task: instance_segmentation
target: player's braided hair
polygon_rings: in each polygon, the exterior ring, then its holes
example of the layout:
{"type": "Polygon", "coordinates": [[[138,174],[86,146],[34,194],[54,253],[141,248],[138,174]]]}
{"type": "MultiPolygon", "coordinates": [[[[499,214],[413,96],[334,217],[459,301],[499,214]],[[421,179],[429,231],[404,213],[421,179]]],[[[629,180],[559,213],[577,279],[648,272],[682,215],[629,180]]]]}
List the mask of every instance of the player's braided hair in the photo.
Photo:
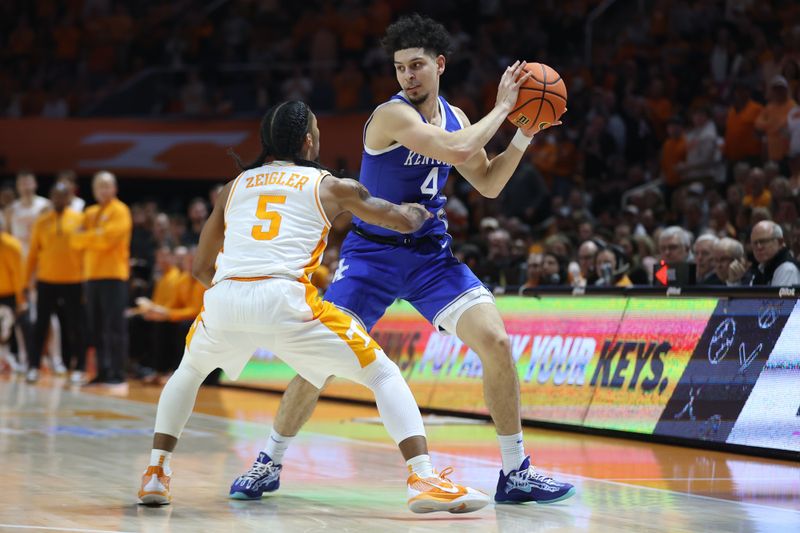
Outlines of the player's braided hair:
{"type": "Polygon", "coordinates": [[[301,158],[300,154],[306,135],[310,130],[311,124],[311,111],[307,105],[300,101],[294,100],[279,103],[269,109],[261,121],[260,131],[262,150],[254,161],[246,166],[240,158],[232,149],[228,151],[241,171],[249,170],[263,165],[266,160],[271,157],[277,160],[285,160],[292,161],[300,165],[322,168],[318,163],[301,158]]]}
{"type": "Polygon", "coordinates": [[[385,36],[381,42],[384,49],[391,59],[396,51],[411,48],[423,48],[426,52],[446,56],[451,52],[451,37],[443,25],[427,17],[414,13],[414,14],[402,17],[388,27],[385,36]]]}

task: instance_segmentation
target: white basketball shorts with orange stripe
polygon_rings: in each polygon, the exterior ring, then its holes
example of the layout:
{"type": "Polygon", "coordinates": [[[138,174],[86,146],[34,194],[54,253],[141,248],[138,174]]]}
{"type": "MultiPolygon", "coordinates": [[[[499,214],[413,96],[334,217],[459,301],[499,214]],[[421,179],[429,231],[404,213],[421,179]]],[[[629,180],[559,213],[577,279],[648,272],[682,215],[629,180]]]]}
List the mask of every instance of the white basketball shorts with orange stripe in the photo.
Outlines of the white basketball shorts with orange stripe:
{"type": "Polygon", "coordinates": [[[269,278],[249,281],[225,279],[216,284],[204,293],[204,306],[187,335],[184,362],[190,364],[200,372],[206,374],[219,367],[232,379],[237,379],[256,348],[264,348],[274,353],[314,386],[321,388],[329,376],[334,375],[362,383],[369,378],[372,362],[388,362],[386,355],[357,321],[331,304],[319,299],[316,289],[306,280],[299,281],[280,278],[269,278]]]}

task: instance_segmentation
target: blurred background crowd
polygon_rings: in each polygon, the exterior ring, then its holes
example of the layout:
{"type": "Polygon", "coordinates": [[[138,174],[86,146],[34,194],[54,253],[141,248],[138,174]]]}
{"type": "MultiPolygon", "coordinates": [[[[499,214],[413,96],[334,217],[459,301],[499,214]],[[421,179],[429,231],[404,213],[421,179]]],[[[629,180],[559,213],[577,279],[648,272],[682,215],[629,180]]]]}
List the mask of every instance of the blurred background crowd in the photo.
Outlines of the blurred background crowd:
{"type": "MultiPolygon", "coordinates": [[[[475,122],[493,107],[500,72],[517,58],[547,63],[560,72],[568,88],[569,102],[563,125],[540,133],[499,199],[482,198],[453,170],[445,191],[454,251],[495,292],[517,292],[544,286],[575,287],[649,285],[661,264],[691,266],[678,274],[680,283],[723,287],[735,285],[800,286],[800,144],[800,3],[789,0],[617,0],[587,30],[600,1],[450,0],[313,0],[296,4],[267,0],[193,1],[36,0],[0,3],[0,35],[4,67],[0,72],[0,111],[7,117],[152,117],[177,119],[259,117],[270,105],[285,99],[304,99],[318,115],[369,111],[398,90],[392,66],[378,44],[387,25],[399,15],[415,10],[440,20],[451,32],[453,47],[442,82],[441,93],[475,122]]],[[[131,227],[129,297],[126,305],[137,329],[155,321],[182,324],[158,333],[178,340],[188,326],[187,299],[170,301],[156,291],[172,268],[186,273],[201,228],[220,185],[209,181],[207,197],[164,198],[154,193],[119,198],[130,207],[131,227]],[[169,318],[169,307],[185,311],[169,318]]],[[[37,175],[8,175],[0,190],[0,207],[6,210],[34,193],[37,175]]],[[[315,282],[323,291],[336,272],[339,244],[349,228],[349,220],[339,219],[315,282]]],[[[59,179],[70,180],[87,203],[93,203],[89,176],[73,176],[67,168],[59,179]]],[[[513,130],[503,128],[486,149],[494,153],[505,150],[513,130]]],[[[142,376],[168,372],[176,360],[159,369],[142,361],[142,376]]],[[[131,354],[147,351],[132,334],[131,354]]],[[[37,176],[48,187],[58,176],[37,176]]],[[[359,168],[345,168],[344,173],[357,176],[359,168]]],[[[35,277],[24,281],[34,289],[35,277]]]]}

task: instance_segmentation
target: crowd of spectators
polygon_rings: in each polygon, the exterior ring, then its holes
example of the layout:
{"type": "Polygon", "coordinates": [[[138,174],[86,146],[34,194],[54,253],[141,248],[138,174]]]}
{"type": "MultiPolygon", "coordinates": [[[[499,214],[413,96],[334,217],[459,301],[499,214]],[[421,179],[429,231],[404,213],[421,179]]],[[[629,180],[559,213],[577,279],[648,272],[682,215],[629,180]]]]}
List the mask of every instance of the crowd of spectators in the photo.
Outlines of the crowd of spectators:
{"type": "MultiPolygon", "coordinates": [[[[201,230],[223,185],[210,186],[207,197],[194,197],[187,202],[185,213],[163,211],[156,200],[127,203],[117,197],[116,177],[107,171],[92,175],[90,191],[83,200],[73,172],[62,171],[49,189],[49,198],[37,194],[39,184],[33,172],[21,171],[13,182],[0,186],[0,320],[3,332],[0,341],[0,369],[10,369],[25,373],[28,381],[37,382],[42,362],[54,373],[69,373],[73,384],[86,384],[86,349],[94,349],[97,373],[90,385],[105,385],[120,391],[128,390],[126,381],[132,374],[147,383],[163,383],[179,365],[186,335],[202,306],[205,287],[192,276],[192,265],[201,230]]],[[[313,275],[313,282],[323,291],[329,283],[338,263],[338,248],[335,244],[324,254],[323,263],[313,275]]],[[[344,235],[342,221],[337,221],[338,235],[344,235]]]]}
{"type": "MultiPolygon", "coordinates": [[[[498,200],[483,199],[454,171],[444,193],[456,252],[491,287],[571,286],[649,284],[659,261],[695,264],[697,284],[798,284],[792,269],[772,263],[792,264],[800,250],[800,6],[793,1],[709,0],[658,0],[611,10],[595,32],[590,64],[584,55],[584,18],[599,2],[588,0],[562,2],[378,0],[312,1],[293,5],[267,0],[235,0],[220,3],[89,0],[2,3],[4,58],[13,67],[0,74],[0,107],[8,117],[81,115],[149,67],[163,67],[181,73],[181,81],[161,88],[149,109],[154,116],[225,117],[240,112],[260,113],[273,102],[291,97],[307,100],[316,112],[346,112],[369,109],[397,90],[394,73],[378,42],[387,24],[399,14],[415,9],[443,21],[453,37],[453,51],[442,79],[442,93],[475,121],[493,105],[499,73],[514,57],[543,61],[557,68],[567,83],[570,104],[562,126],[537,134],[534,145],[498,200]],[[247,73],[228,85],[225,72],[247,73]]],[[[162,244],[181,245],[184,232],[198,233],[205,206],[185,215],[160,213],[157,201],[132,206],[134,222],[150,262],[162,244]]],[[[333,275],[337,244],[348,227],[345,221],[331,237],[332,245],[321,280],[333,275]]],[[[487,149],[495,153],[505,148],[511,133],[503,129],[487,149]]]]}

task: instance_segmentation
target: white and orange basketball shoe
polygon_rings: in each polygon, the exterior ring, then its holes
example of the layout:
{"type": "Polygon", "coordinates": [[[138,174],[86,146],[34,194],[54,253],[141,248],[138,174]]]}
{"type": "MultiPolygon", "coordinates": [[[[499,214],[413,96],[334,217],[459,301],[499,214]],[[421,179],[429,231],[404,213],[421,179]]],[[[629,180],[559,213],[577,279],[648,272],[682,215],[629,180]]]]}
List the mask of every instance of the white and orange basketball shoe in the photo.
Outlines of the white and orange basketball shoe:
{"type": "Polygon", "coordinates": [[[448,466],[438,476],[422,478],[415,473],[411,474],[408,479],[408,506],[411,511],[417,513],[425,513],[441,511],[446,511],[452,513],[467,513],[479,510],[492,501],[486,493],[454,483],[447,477],[454,470],[448,466]]]}
{"type": "Polygon", "coordinates": [[[148,466],[142,478],[141,488],[138,493],[138,503],[146,505],[168,505],[171,501],[171,497],[169,489],[170,480],[170,476],[166,475],[162,466],[148,466]]]}

